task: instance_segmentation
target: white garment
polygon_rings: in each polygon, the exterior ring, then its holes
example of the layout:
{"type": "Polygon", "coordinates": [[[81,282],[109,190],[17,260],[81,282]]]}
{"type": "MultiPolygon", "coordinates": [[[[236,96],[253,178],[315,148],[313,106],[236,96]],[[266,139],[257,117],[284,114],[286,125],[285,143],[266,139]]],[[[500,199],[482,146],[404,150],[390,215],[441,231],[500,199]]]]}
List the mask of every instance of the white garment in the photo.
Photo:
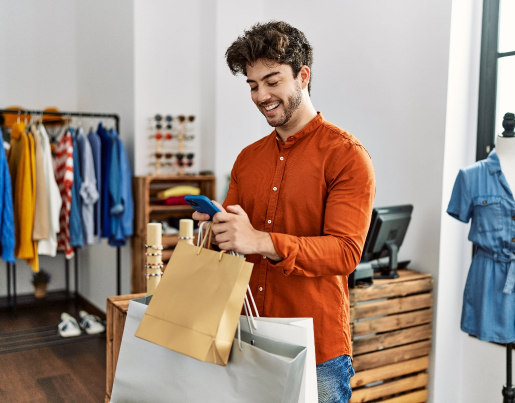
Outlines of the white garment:
{"type": "Polygon", "coordinates": [[[45,184],[47,191],[47,201],[49,221],[49,238],[38,242],[38,253],[41,255],[56,256],[57,244],[57,234],[60,229],[59,217],[62,201],[58,185],[56,183],[52,156],[48,134],[41,123],[38,127],[38,132],[40,136],[43,159],[43,167],[45,180],[45,184]]]}

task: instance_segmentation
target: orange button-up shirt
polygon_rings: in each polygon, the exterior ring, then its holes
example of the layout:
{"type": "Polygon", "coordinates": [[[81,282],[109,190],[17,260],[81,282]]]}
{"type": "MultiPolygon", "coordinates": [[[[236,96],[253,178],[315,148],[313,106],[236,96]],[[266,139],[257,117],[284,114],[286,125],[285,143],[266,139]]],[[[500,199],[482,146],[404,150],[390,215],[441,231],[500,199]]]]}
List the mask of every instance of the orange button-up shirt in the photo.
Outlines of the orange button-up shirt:
{"type": "Polygon", "coordinates": [[[239,204],[245,211],[255,229],[270,233],[276,251],[283,260],[278,263],[259,255],[247,255],[247,261],[254,263],[250,284],[260,315],[267,317],[312,317],[314,322],[316,360],[319,364],[344,354],[351,355],[351,340],[349,322],[349,298],[347,277],[359,263],[370,222],[375,190],[375,178],[370,156],[360,142],[349,133],[328,122],[319,113],[308,125],[282,143],[275,131],[241,151],[233,167],[229,189],[223,206],[239,204]]]}

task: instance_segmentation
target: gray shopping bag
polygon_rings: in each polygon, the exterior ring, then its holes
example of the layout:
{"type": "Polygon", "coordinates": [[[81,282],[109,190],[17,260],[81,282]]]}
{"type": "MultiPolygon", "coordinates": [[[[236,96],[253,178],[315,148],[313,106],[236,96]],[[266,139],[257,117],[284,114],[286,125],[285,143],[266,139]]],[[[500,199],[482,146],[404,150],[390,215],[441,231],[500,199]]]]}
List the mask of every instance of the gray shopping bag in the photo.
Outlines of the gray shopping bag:
{"type": "Polygon", "coordinates": [[[212,403],[298,403],[300,388],[306,357],[306,347],[291,344],[255,335],[241,331],[241,351],[237,337],[235,338],[227,366],[221,366],[197,360],[133,336],[146,310],[148,302],[146,297],[130,301],[115,377],[111,399],[113,403],[143,402],[212,403]]]}

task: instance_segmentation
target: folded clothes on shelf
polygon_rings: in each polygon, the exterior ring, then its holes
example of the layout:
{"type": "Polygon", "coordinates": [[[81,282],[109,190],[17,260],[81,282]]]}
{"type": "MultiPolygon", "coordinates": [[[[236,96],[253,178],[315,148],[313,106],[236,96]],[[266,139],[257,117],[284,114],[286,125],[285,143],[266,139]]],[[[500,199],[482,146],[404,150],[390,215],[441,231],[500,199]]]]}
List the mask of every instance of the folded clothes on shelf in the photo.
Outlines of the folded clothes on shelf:
{"type": "Polygon", "coordinates": [[[174,205],[187,205],[189,204],[185,201],[185,197],[184,195],[182,196],[172,196],[165,199],[158,199],[153,203],[160,205],[165,205],[169,206],[174,205]]]}
{"type": "Polygon", "coordinates": [[[199,195],[200,193],[200,188],[192,186],[187,186],[183,185],[185,186],[178,186],[172,187],[158,193],[157,194],[157,198],[160,199],[166,199],[170,197],[176,196],[195,195],[199,195]]]}

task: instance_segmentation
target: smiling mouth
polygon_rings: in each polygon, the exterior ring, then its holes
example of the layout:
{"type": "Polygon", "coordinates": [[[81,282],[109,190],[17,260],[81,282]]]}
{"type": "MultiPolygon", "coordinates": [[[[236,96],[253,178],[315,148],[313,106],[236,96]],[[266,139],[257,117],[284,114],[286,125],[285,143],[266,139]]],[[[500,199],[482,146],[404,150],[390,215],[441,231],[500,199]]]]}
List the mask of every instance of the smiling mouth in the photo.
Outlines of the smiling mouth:
{"type": "Polygon", "coordinates": [[[267,114],[268,113],[272,112],[276,109],[277,109],[280,104],[280,102],[277,102],[263,107],[267,114]]]}

